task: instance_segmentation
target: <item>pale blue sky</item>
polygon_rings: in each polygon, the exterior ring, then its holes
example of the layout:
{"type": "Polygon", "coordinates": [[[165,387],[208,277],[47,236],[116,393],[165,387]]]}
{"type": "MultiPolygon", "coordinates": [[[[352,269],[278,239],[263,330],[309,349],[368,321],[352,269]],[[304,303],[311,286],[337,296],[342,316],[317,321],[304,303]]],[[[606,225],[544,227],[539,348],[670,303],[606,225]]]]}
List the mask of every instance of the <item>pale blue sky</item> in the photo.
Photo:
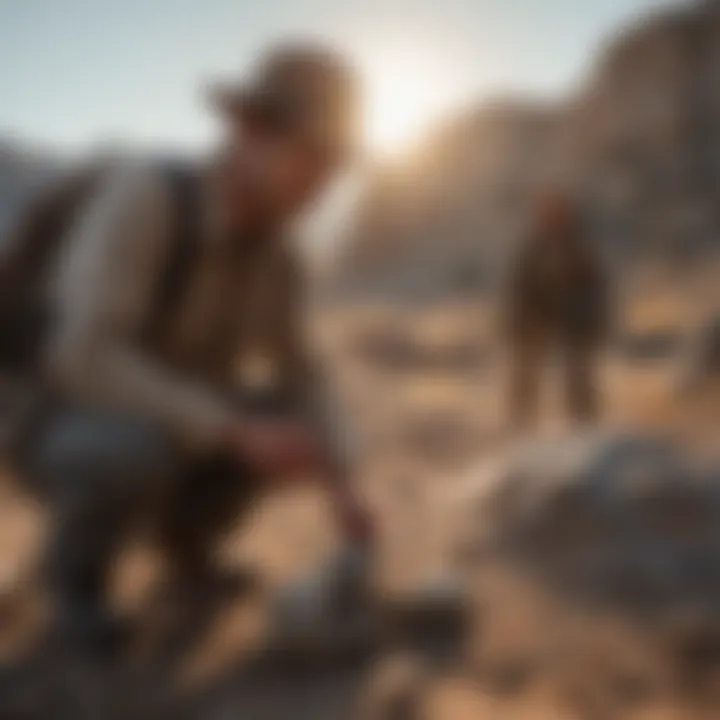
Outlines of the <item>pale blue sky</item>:
{"type": "Polygon", "coordinates": [[[533,93],[562,93],[580,80],[601,40],[639,12],[667,3],[658,0],[254,0],[0,0],[0,132],[73,149],[108,139],[200,146],[212,136],[212,124],[199,99],[203,80],[240,70],[263,44],[289,34],[328,37],[349,51],[366,75],[371,118],[378,122],[378,105],[391,102],[396,91],[409,93],[410,101],[433,106],[424,112],[430,116],[500,89],[524,89],[533,93]]]}

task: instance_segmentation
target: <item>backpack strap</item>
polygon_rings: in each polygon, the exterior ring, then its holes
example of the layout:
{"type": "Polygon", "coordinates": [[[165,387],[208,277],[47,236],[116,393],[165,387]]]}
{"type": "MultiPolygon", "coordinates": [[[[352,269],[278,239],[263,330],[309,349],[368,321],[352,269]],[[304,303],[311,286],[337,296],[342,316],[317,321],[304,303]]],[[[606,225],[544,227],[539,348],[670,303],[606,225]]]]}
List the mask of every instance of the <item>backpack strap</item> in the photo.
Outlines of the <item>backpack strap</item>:
{"type": "Polygon", "coordinates": [[[11,231],[11,244],[0,260],[0,370],[20,374],[35,374],[42,346],[53,320],[54,312],[47,295],[51,265],[66,232],[82,203],[90,196],[103,171],[103,162],[95,162],[78,169],[56,181],[29,204],[16,228],[11,231]]]}
{"type": "Polygon", "coordinates": [[[168,161],[161,166],[160,171],[171,195],[173,211],[175,220],[172,237],[169,243],[164,267],[157,283],[154,303],[147,329],[148,336],[156,337],[166,327],[185,296],[194,270],[199,260],[201,243],[201,229],[200,179],[197,169],[187,164],[175,161],[168,161]]]}
{"type": "MultiPolygon", "coordinates": [[[[103,164],[95,164],[82,169],[59,183],[42,197],[38,203],[28,210],[27,218],[20,230],[12,253],[2,257],[0,264],[0,370],[31,376],[37,374],[37,363],[50,326],[54,321],[53,312],[46,293],[49,267],[70,221],[101,181],[105,168],[103,164]]],[[[164,265],[157,280],[155,296],[146,331],[149,337],[158,337],[184,297],[199,256],[201,231],[200,185],[198,172],[192,166],[175,161],[159,163],[159,170],[169,190],[175,222],[164,265]]]]}

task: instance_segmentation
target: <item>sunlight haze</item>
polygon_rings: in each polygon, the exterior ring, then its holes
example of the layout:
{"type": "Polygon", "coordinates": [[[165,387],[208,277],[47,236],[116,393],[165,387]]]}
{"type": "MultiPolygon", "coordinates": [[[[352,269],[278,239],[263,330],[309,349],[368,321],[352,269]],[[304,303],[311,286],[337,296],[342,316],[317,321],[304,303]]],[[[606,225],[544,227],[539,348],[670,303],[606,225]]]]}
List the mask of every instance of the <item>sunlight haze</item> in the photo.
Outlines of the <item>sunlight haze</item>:
{"type": "Polygon", "coordinates": [[[151,3],[140,0],[0,0],[0,134],[74,150],[112,141],[191,148],[205,147],[214,136],[214,124],[202,102],[202,85],[216,76],[236,76],[262,47],[285,36],[310,36],[328,40],[347,52],[361,69],[366,89],[365,135],[369,151],[382,154],[408,151],[437,118],[499,92],[562,93],[579,81],[600,40],[640,11],[663,4],[654,0],[606,0],[597,3],[574,0],[446,0],[369,0],[364,3],[346,0],[268,0],[260,4],[221,0],[156,0],[151,3]]]}

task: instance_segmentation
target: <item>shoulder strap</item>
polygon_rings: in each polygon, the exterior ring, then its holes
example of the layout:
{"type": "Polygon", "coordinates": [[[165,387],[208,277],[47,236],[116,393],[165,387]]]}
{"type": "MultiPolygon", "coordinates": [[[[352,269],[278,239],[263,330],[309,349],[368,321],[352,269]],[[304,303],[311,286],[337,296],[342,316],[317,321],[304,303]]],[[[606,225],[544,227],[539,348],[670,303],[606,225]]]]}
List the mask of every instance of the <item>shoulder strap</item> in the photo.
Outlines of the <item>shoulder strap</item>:
{"type": "Polygon", "coordinates": [[[170,192],[175,220],[172,236],[170,240],[164,268],[158,282],[152,314],[148,329],[149,334],[159,333],[173,315],[185,295],[194,269],[199,259],[201,227],[201,216],[199,178],[197,170],[190,165],[175,161],[164,163],[160,169],[170,192]]]}
{"type": "Polygon", "coordinates": [[[12,303],[20,290],[26,287],[29,278],[37,276],[40,268],[45,269],[46,261],[57,247],[65,230],[79,208],[97,184],[103,170],[102,163],[94,163],[75,170],[55,181],[36,198],[29,203],[17,228],[11,231],[10,249],[4,253],[0,267],[0,290],[3,299],[8,298],[12,303]]]}
{"type": "Polygon", "coordinates": [[[52,261],[69,226],[83,202],[88,198],[97,184],[103,171],[103,162],[95,162],[75,170],[61,178],[43,191],[40,196],[31,201],[19,223],[12,233],[11,244],[0,260],[0,368],[11,371],[15,374],[30,374],[35,373],[43,344],[53,319],[53,309],[47,294],[52,261]]]}

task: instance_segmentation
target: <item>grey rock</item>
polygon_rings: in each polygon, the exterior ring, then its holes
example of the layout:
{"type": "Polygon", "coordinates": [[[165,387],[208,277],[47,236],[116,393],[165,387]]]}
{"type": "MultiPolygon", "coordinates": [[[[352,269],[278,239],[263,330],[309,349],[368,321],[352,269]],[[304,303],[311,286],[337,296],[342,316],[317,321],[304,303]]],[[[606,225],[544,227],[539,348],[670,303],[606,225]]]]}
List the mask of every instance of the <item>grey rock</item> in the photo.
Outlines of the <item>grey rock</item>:
{"type": "Polygon", "coordinates": [[[476,555],[477,567],[498,558],[516,563],[560,592],[581,596],[589,602],[611,604],[622,610],[654,607],[661,612],[687,605],[720,606],[720,475],[711,470],[694,466],[682,452],[664,439],[627,435],[589,435],[531,442],[513,449],[476,488],[476,498],[464,498],[470,529],[463,539],[466,544],[474,529],[485,551],[476,555]]]}

